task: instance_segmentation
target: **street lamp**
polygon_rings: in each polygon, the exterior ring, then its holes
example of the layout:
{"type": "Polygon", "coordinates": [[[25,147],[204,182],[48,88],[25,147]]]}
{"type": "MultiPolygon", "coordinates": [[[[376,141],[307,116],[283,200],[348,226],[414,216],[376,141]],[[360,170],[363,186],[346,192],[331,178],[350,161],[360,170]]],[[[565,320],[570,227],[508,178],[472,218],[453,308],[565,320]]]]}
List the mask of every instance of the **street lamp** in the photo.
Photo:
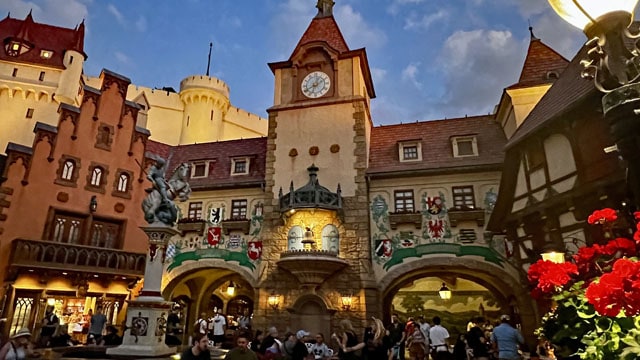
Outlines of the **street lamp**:
{"type": "Polygon", "coordinates": [[[452,292],[446,285],[443,281],[442,286],[439,291],[439,295],[443,300],[447,300],[451,299],[452,293],[452,292]]]}
{"type": "Polygon", "coordinates": [[[235,293],[235,286],[233,282],[234,281],[230,281],[226,291],[228,296],[233,296],[235,293]]]}
{"type": "Polygon", "coordinates": [[[639,0],[548,0],[552,7],[561,17],[573,25],[582,29],[589,39],[585,45],[587,49],[587,58],[580,63],[585,67],[581,76],[594,80],[595,87],[604,94],[602,101],[604,116],[608,122],[616,149],[627,164],[627,185],[633,196],[636,211],[640,206],[640,51],[635,41],[639,36],[631,33],[628,27],[632,23],[634,10],[639,0]]]}
{"type": "Polygon", "coordinates": [[[564,263],[565,261],[565,256],[564,252],[560,251],[559,251],[554,247],[546,247],[541,254],[542,259],[546,261],[550,261],[556,263],[564,263]]]}

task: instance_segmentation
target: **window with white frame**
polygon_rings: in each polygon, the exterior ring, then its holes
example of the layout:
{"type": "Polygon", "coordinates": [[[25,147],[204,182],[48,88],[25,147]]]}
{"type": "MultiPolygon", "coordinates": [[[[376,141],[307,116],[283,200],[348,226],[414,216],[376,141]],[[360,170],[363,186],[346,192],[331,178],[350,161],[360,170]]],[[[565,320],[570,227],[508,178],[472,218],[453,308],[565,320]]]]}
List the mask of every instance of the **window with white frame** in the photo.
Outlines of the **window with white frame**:
{"type": "Polygon", "coordinates": [[[117,191],[122,192],[127,192],[128,190],[128,186],[130,178],[128,174],[124,173],[121,173],[118,179],[117,187],[117,191]]]}
{"type": "Polygon", "coordinates": [[[239,200],[232,200],[231,213],[231,219],[246,219],[247,217],[247,201],[246,199],[243,199],[239,200]]]}
{"type": "Polygon", "coordinates": [[[193,162],[191,165],[191,178],[200,178],[207,177],[209,173],[209,162],[205,161],[199,161],[197,162],[193,162]]]}
{"type": "Polygon", "coordinates": [[[408,141],[404,142],[399,142],[399,158],[400,162],[404,162],[421,161],[422,157],[421,142],[419,141],[408,141]]]}
{"type": "Polygon", "coordinates": [[[198,220],[202,219],[202,213],[203,203],[201,202],[191,202],[189,203],[188,212],[188,219],[193,220],[198,220]]]}
{"type": "Polygon", "coordinates": [[[415,207],[414,206],[414,199],[413,190],[398,190],[394,192],[395,211],[400,213],[409,212],[414,212],[415,207]]]}
{"type": "Polygon", "coordinates": [[[71,181],[73,177],[75,169],[75,163],[74,161],[69,159],[64,162],[61,177],[63,180],[67,180],[71,181]]]}
{"type": "Polygon", "coordinates": [[[476,136],[461,136],[459,137],[454,137],[451,139],[453,151],[453,156],[457,157],[478,156],[477,140],[476,136]]]}
{"type": "Polygon", "coordinates": [[[473,186],[458,186],[452,187],[453,197],[453,204],[456,209],[467,210],[471,210],[475,209],[475,199],[473,186]]]}
{"type": "Polygon", "coordinates": [[[102,168],[100,167],[94,167],[92,171],[92,173],[90,183],[93,186],[97,187],[101,185],[103,173],[104,172],[102,168]]]}
{"type": "Polygon", "coordinates": [[[231,167],[231,174],[234,175],[244,175],[249,174],[249,168],[250,162],[249,158],[244,157],[246,158],[238,158],[232,159],[231,167]]]}

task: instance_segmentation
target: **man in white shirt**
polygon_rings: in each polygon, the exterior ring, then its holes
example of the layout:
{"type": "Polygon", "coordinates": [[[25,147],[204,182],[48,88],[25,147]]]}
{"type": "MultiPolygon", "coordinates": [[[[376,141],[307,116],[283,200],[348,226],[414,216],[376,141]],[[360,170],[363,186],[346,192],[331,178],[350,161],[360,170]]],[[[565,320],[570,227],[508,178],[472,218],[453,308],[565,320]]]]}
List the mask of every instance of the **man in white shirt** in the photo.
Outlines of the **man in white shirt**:
{"type": "Polygon", "coordinates": [[[224,316],[220,314],[217,310],[212,320],[213,332],[213,336],[214,346],[219,346],[224,342],[225,336],[226,324],[226,320],[224,316]]]}
{"type": "Polygon", "coordinates": [[[429,331],[429,335],[431,343],[431,350],[434,360],[446,360],[450,358],[450,355],[448,343],[449,333],[445,328],[441,326],[441,320],[437,315],[433,319],[433,325],[429,331]]]}
{"type": "Polygon", "coordinates": [[[205,335],[207,334],[207,326],[206,313],[202,312],[204,313],[201,313],[200,318],[196,321],[194,325],[195,329],[195,332],[205,335]]]}

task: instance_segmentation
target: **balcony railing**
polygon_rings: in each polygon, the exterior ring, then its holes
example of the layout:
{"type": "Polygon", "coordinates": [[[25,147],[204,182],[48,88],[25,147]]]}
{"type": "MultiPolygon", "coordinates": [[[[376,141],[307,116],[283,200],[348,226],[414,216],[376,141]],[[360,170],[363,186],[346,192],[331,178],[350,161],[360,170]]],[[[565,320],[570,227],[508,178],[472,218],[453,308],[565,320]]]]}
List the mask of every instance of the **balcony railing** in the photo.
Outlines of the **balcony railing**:
{"type": "Polygon", "coordinates": [[[11,253],[8,265],[14,269],[21,268],[64,271],[89,272],[93,274],[110,274],[122,276],[137,277],[144,276],[146,253],[136,253],[120,250],[38,240],[15,239],[12,243],[11,253]]]}

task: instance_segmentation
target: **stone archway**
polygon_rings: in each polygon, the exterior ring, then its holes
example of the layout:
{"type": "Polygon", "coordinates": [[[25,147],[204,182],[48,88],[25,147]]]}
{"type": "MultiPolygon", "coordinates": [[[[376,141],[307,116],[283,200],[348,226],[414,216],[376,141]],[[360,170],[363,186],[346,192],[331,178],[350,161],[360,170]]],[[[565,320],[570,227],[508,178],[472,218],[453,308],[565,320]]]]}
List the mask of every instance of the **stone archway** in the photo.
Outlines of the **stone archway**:
{"type": "Polygon", "coordinates": [[[290,313],[291,325],[291,331],[295,332],[301,329],[303,329],[313,334],[318,333],[322,333],[326,339],[329,339],[331,328],[331,318],[335,310],[329,308],[322,298],[314,294],[307,294],[297,299],[292,308],[288,309],[290,313]]]}
{"type": "Polygon", "coordinates": [[[484,261],[480,258],[443,256],[431,256],[421,258],[407,263],[399,264],[383,276],[379,282],[381,291],[385,319],[390,318],[391,300],[402,286],[418,278],[433,276],[453,276],[473,281],[483,286],[493,293],[505,307],[516,306],[521,320],[523,334],[529,343],[533,343],[535,339],[533,332],[538,325],[539,318],[535,301],[531,298],[526,279],[524,273],[508,262],[497,264],[484,261]]]}

